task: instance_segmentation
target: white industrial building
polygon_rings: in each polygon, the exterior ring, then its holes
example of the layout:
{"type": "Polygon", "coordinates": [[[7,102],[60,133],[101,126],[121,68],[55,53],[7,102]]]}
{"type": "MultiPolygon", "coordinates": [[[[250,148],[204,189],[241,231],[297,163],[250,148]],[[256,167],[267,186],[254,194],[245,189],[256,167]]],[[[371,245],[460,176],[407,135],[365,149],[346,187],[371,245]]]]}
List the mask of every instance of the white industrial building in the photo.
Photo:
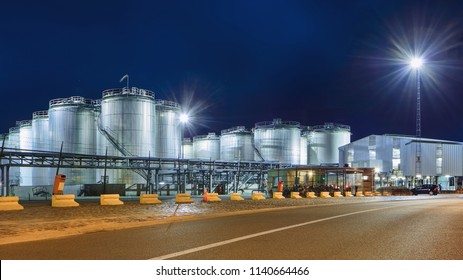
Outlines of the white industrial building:
{"type": "Polygon", "coordinates": [[[343,165],[347,164],[352,167],[374,167],[377,174],[375,184],[378,186],[403,186],[410,187],[416,184],[423,183],[434,183],[441,184],[443,190],[453,190],[461,187],[462,183],[463,169],[463,143],[459,142],[424,138],[417,138],[412,136],[394,135],[386,134],[384,135],[372,135],[352,142],[339,148],[339,163],[343,165]]]}

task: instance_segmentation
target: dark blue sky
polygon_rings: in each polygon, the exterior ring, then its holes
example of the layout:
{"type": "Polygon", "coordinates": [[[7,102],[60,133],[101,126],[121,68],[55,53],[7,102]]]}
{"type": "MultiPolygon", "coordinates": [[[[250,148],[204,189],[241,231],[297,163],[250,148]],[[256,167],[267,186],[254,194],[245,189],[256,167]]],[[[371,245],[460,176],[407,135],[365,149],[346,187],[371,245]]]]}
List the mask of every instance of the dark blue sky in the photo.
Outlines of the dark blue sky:
{"type": "Polygon", "coordinates": [[[463,60],[462,42],[463,38],[463,1],[354,1],[288,1],[174,1],[96,1],[39,1],[3,0],[0,4],[0,133],[4,133],[19,120],[30,119],[33,111],[48,109],[49,99],[79,95],[94,99],[101,98],[101,90],[123,86],[118,79],[129,73],[131,86],[153,90],[159,98],[183,101],[193,93],[192,102],[202,109],[198,112],[194,134],[205,134],[240,125],[252,128],[256,122],[269,121],[275,118],[311,125],[333,122],[351,125],[354,140],[375,133],[415,134],[415,90],[393,74],[400,65],[391,65],[389,60],[394,47],[390,40],[412,34],[426,37],[429,42],[437,41],[441,50],[428,60],[439,66],[431,77],[423,77],[422,96],[422,136],[463,141],[463,68],[459,66],[463,60]]]}

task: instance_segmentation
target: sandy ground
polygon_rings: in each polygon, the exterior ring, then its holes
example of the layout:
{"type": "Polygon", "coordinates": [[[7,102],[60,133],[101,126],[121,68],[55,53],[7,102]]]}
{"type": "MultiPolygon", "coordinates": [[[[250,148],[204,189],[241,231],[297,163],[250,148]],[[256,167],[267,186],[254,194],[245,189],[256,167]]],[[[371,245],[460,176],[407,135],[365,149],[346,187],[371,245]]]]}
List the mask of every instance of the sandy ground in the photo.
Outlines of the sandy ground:
{"type": "Polygon", "coordinates": [[[230,201],[228,197],[224,197],[221,202],[202,202],[200,198],[195,198],[195,202],[190,204],[176,204],[174,199],[163,200],[163,204],[153,205],[140,205],[137,200],[124,201],[124,205],[114,206],[100,206],[98,200],[77,200],[79,207],[57,208],[51,207],[51,201],[21,201],[20,203],[26,209],[17,211],[0,211],[0,245],[12,243],[62,237],[72,235],[102,231],[106,231],[180,221],[188,219],[197,219],[209,217],[217,217],[227,215],[234,215],[258,211],[269,211],[286,207],[311,207],[325,205],[352,203],[364,203],[387,200],[408,199],[418,199],[414,197],[351,197],[347,198],[287,199],[281,200],[269,199],[258,201],[247,199],[243,201],[230,201]]]}

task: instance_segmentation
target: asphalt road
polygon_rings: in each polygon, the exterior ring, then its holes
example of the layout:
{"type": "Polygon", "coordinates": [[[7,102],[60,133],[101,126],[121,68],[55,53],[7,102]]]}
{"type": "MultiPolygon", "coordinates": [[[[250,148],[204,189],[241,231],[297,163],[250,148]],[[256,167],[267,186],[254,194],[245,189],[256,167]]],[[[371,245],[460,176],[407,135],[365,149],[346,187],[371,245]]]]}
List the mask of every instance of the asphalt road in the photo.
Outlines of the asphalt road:
{"type": "Polygon", "coordinates": [[[0,245],[0,259],[150,259],[154,258],[169,259],[306,259],[333,260],[365,260],[369,259],[400,260],[463,259],[463,199],[459,198],[433,199],[380,202],[285,209],[216,218],[211,218],[123,230],[87,234],[57,239],[4,245],[0,245]]]}

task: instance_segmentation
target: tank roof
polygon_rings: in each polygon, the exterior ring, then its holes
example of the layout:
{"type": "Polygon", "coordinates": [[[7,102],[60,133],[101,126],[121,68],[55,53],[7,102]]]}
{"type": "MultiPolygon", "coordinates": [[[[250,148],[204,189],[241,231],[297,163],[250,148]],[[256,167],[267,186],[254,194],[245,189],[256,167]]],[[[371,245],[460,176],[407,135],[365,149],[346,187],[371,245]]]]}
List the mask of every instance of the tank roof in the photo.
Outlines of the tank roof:
{"type": "Polygon", "coordinates": [[[20,121],[16,121],[16,126],[19,127],[30,126],[32,125],[32,121],[30,120],[24,120],[20,121]]]}
{"type": "Polygon", "coordinates": [[[255,124],[255,128],[270,128],[289,127],[293,127],[300,128],[300,124],[299,122],[291,121],[283,121],[280,119],[274,119],[274,120],[270,122],[270,121],[259,122],[255,124]]]}
{"type": "Polygon", "coordinates": [[[209,135],[201,135],[193,137],[193,140],[200,140],[207,139],[214,140],[218,140],[220,139],[219,136],[218,136],[213,132],[209,133],[207,134],[209,135]]]}
{"type": "Polygon", "coordinates": [[[237,127],[228,128],[230,129],[225,129],[221,131],[221,135],[234,134],[240,133],[243,134],[251,134],[251,131],[247,130],[246,130],[245,126],[235,126],[237,127]]]}
{"type": "Polygon", "coordinates": [[[50,108],[58,106],[75,105],[94,105],[93,102],[93,100],[89,99],[79,96],[71,96],[73,97],[63,98],[59,98],[51,100],[50,99],[49,106],[50,108]]]}
{"type": "Polygon", "coordinates": [[[309,132],[314,131],[345,131],[350,132],[350,126],[346,125],[339,124],[333,123],[325,123],[324,125],[310,126],[309,125],[308,130],[309,132]]]}
{"type": "Polygon", "coordinates": [[[123,87],[125,88],[108,89],[103,91],[102,94],[103,99],[106,98],[114,96],[138,96],[147,97],[151,99],[154,99],[154,92],[150,91],[151,90],[142,89],[135,87],[123,87]]]}
{"type": "Polygon", "coordinates": [[[9,133],[15,132],[19,132],[19,127],[15,126],[17,127],[13,127],[9,128],[9,133]]]}
{"type": "Polygon", "coordinates": [[[33,112],[33,119],[37,119],[48,118],[48,110],[42,110],[44,111],[39,111],[33,112]]]}

